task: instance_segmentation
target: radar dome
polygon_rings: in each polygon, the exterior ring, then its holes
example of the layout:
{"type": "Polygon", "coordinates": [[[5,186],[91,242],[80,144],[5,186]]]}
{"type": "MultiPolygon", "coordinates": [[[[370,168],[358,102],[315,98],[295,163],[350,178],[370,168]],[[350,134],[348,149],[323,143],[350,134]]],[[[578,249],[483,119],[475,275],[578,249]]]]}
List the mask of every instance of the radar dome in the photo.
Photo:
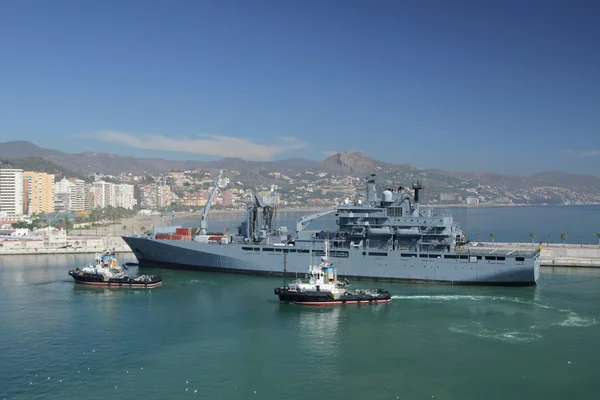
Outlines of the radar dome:
{"type": "Polygon", "coordinates": [[[347,205],[349,204],[349,200],[347,197],[344,201],[344,204],[347,205]]]}
{"type": "Polygon", "coordinates": [[[392,192],[388,189],[386,189],[382,194],[382,201],[386,203],[390,203],[393,202],[392,196],[392,192]]]}
{"type": "Polygon", "coordinates": [[[359,199],[358,202],[359,205],[362,204],[362,200],[359,199]]]}

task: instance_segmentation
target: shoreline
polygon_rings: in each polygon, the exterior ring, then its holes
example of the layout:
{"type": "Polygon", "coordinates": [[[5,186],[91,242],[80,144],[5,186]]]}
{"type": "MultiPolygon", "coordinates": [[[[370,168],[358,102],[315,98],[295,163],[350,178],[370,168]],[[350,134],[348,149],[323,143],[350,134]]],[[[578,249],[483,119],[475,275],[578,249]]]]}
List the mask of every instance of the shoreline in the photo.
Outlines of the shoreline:
{"type": "MultiPolygon", "coordinates": [[[[69,236],[120,236],[126,234],[139,234],[155,226],[166,226],[171,224],[171,214],[164,214],[163,216],[159,215],[139,215],[123,219],[115,223],[110,223],[104,226],[82,228],[69,231],[69,236]]],[[[190,218],[201,218],[201,212],[176,212],[173,217],[173,221],[175,225],[179,225],[181,221],[190,218]]],[[[305,211],[309,213],[322,211],[328,208],[289,208],[287,209],[279,209],[278,212],[300,212],[305,211]]],[[[215,210],[210,212],[210,216],[218,215],[237,214],[241,214],[246,210],[215,210]]]]}

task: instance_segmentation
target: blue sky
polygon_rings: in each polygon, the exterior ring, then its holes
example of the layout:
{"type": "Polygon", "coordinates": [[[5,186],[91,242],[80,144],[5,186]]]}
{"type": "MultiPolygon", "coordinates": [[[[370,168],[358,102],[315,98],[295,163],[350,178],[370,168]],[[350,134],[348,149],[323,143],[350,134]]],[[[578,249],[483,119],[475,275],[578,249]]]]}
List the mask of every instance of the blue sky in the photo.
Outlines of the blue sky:
{"type": "Polygon", "coordinates": [[[104,151],[125,155],[207,160],[230,156],[257,160],[301,157],[320,160],[335,150],[359,150],[374,158],[395,163],[411,163],[424,168],[530,174],[545,170],[600,174],[600,6],[594,1],[350,1],[310,0],[262,1],[54,0],[15,0],[0,2],[0,141],[23,140],[69,152],[104,151]]]}

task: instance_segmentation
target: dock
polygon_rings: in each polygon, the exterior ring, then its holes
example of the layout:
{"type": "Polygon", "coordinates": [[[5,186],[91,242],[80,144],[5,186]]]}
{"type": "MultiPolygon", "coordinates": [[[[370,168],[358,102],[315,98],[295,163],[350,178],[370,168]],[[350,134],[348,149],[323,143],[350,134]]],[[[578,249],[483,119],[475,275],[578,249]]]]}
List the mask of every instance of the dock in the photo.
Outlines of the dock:
{"type": "MultiPolygon", "coordinates": [[[[594,245],[566,244],[560,243],[543,243],[540,258],[541,267],[563,267],[600,268],[600,245],[594,245]]],[[[487,247],[494,247],[506,249],[532,249],[539,248],[539,242],[534,244],[530,243],[483,243],[487,247]]]]}
{"type": "Polygon", "coordinates": [[[120,236],[67,236],[64,231],[40,236],[35,236],[16,238],[11,238],[4,237],[0,238],[0,256],[9,255],[59,254],[76,254],[99,253],[109,248],[114,250],[119,253],[130,253],[131,250],[120,236]]]}

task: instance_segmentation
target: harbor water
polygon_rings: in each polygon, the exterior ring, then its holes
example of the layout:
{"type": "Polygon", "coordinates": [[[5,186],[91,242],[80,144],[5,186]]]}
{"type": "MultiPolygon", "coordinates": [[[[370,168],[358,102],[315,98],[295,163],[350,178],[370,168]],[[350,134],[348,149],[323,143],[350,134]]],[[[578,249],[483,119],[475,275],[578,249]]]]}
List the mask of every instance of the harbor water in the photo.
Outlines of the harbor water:
{"type": "MultiPolygon", "coordinates": [[[[600,371],[597,367],[600,343],[600,269],[543,269],[538,286],[519,288],[352,282],[356,288],[374,286],[391,291],[394,300],[389,304],[313,308],[279,303],[272,289],[290,280],[206,272],[146,269],[142,272],[162,274],[164,286],[150,290],[91,288],[75,284],[67,271],[91,262],[91,255],[35,255],[0,257],[0,399],[160,399],[211,398],[302,399],[309,397],[360,399],[504,399],[508,398],[595,399],[600,385],[600,371]]],[[[527,238],[524,228],[547,217],[531,210],[529,223],[494,216],[494,208],[491,215],[480,220],[482,228],[498,218],[497,226],[485,230],[510,235],[510,225],[521,226],[512,235],[527,238]]],[[[584,226],[570,225],[571,216],[555,210],[554,230],[593,234],[593,221],[584,226]]],[[[237,223],[237,219],[216,219],[208,226],[237,223]]],[[[120,262],[135,262],[132,254],[124,254],[120,262]]],[[[565,213],[583,207],[562,207],[565,213]]],[[[527,230],[542,230],[533,226],[527,230]]]]}
{"type": "Polygon", "coordinates": [[[597,356],[600,352],[600,270],[544,270],[539,286],[528,288],[473,287],[417,284],[376,284],[395,295],[391,304],[313,308],[279,303],[272,289],[282,283],[282,279],[187,271],[151,270],[163,274],[164,286],[151,290],[89,288],[75,285],[65,271],[87,262],[83,255],[4,257],[0,262],[0,399],[114,399],[217,398],[304,399],[311,391],[332,398],[406,399],[425,398],[449,399],[564,398],[595,398],[600,377],[597,356]]]}

